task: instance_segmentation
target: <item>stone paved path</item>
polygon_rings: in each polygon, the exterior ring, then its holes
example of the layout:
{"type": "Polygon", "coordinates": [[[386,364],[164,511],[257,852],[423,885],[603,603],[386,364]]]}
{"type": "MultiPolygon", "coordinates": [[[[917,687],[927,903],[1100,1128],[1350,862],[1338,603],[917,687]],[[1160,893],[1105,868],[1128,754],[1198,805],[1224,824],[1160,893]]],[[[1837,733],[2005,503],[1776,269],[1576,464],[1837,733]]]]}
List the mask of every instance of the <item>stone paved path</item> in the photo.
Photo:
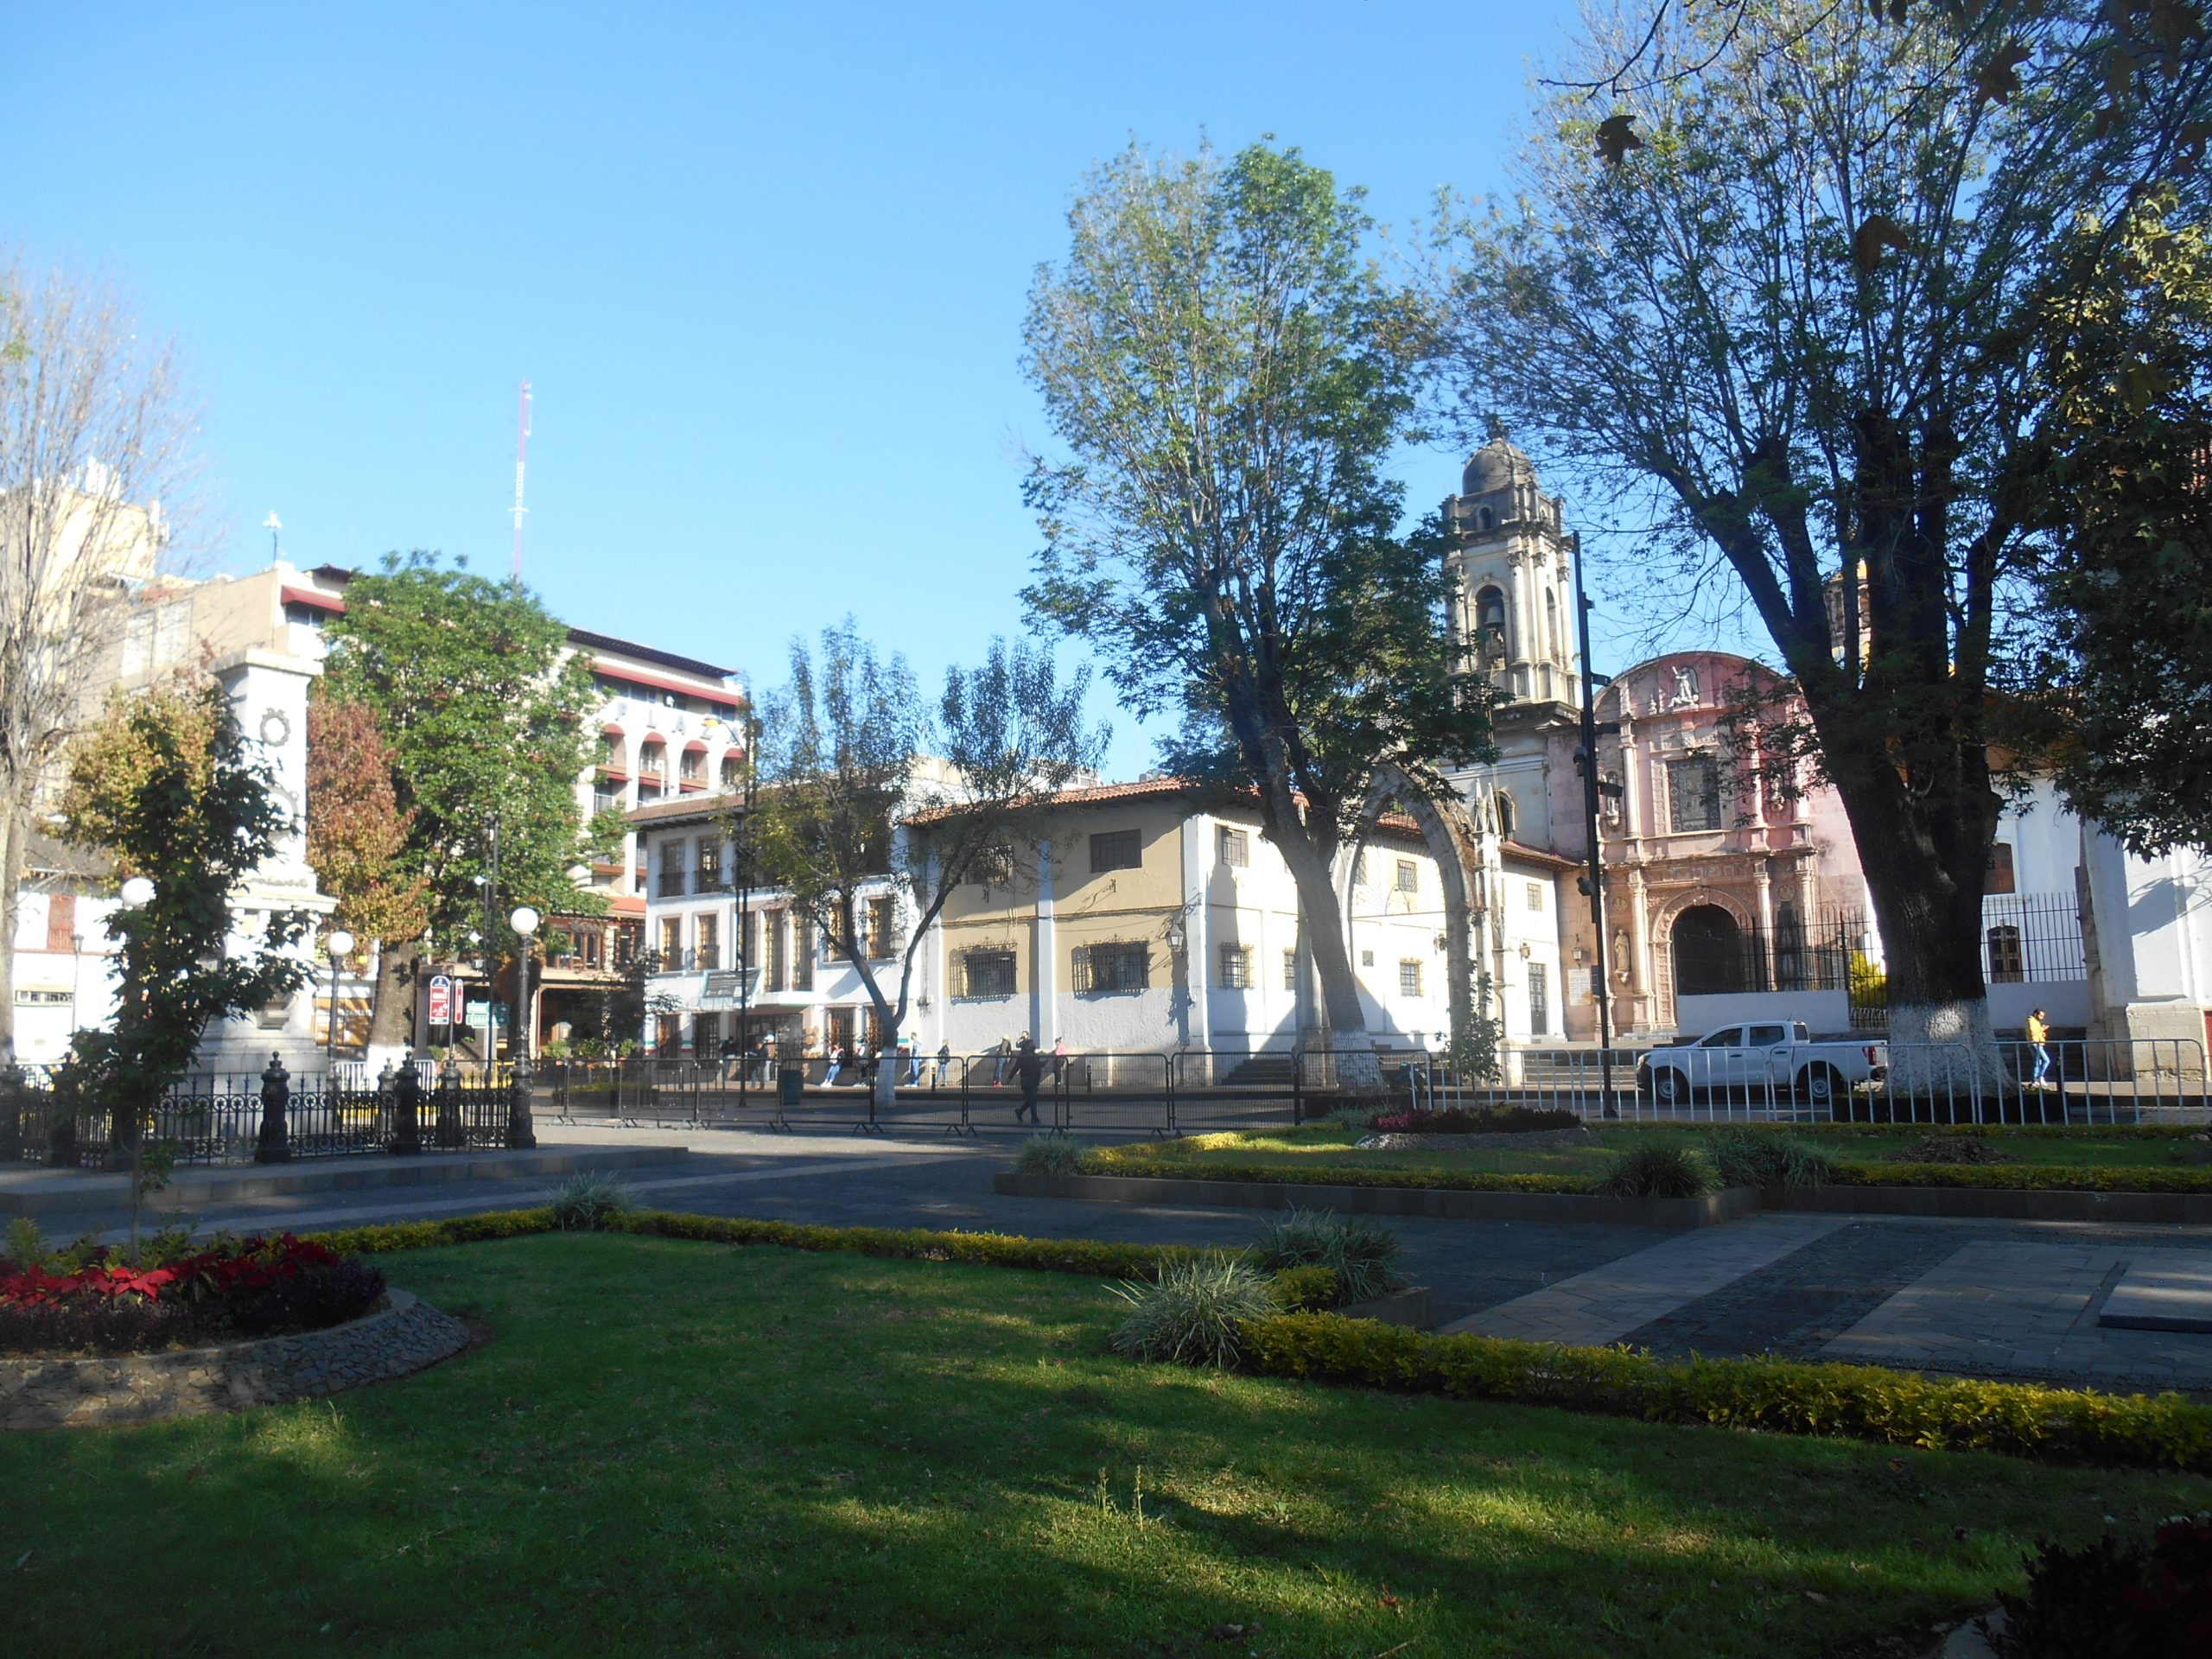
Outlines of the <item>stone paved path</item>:
{"type": "Polygon", "coordinates": [[[1736,1224],[1692,1231],[1512,1300],[1446,1324],[1442,1330],[1591,1346],[1609,1344],[1675,1309],[1721,1290],[1746,1274],[1794,1254],[1809,1243],[1849,1223],[1841,1217],[1762,1215],[1736,1224]]]}

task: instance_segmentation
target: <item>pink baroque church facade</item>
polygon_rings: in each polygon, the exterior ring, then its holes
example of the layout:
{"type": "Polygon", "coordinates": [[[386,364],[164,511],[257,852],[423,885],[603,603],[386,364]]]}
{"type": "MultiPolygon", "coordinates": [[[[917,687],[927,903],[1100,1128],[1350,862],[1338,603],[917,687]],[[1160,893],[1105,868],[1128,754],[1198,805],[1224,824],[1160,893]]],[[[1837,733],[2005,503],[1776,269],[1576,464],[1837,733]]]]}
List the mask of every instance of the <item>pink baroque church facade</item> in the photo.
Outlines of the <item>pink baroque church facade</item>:
{"type": "MultiPolygon", "coordinates": [[[[1751,659],[1717,651],[1685,651],[1641,662],[1602,686],[1598,699],[1599,777],[1611,785],[1599,826],[1606,890],[1607,962],[1616,1034],[1662,1033],[1726,1021],[1742,996],[1792,991],[1832,1027],[1847,1027],[1849,959],[1874,945],[1856,849],[1834,791],[1815,788],[1786,800],[1760,785],[1757,759],[1731,741],[1729,711],[1747,692],[1770,690],[1777,677],[1751,659]]],[[[1542,493],[1530,459],[1500,433],[1474,453],[1444,512],[1453,531],[1459,639],[1501,698],[1494,716],[1498,758],[1454,777],[1484,846],[1477,886],[1474,957],[1512,1037],[1523,1036],[1558,983],[1556,1034],[1572,1041],[1596,1038],[1596,935],[1573,865],[1588,857],[1579,751],[1582,671],[1573,612],[1578,538],[1567,530],[1564,499],[1542,493]],[[1516,941],[1515,914],[1540,880],[1554,914],[1555,968],[1516,941]]]]}

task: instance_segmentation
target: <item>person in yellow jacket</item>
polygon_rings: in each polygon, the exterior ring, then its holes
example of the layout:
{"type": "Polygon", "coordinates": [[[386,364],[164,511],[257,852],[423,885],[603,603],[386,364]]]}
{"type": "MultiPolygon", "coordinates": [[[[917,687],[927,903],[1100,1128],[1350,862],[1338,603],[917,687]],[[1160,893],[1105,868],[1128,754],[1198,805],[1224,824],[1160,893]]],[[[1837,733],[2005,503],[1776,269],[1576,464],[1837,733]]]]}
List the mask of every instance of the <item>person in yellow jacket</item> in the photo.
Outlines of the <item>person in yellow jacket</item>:
{"type": "Polygon", "coordinates": [[[2047,1011],[2039,1007],[2031,1011],[2024,1023],[2024,1034],[2034,1052],[2035,1063],[2030,1086],[2038,1090],[2050,1086],[2044,1081],[2052,1060],[2047,1046],[2050,1035],[2047,1011]]]}

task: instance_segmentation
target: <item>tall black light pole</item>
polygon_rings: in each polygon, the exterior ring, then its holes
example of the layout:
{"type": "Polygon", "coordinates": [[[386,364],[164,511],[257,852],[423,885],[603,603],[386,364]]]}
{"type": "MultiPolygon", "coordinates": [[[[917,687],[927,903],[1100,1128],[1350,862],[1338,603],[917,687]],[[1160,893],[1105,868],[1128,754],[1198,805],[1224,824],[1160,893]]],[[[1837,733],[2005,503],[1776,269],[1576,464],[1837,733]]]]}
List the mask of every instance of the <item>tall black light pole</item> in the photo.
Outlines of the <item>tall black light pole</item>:
{"type": "Polygon", "coordinates": [[[1587,853],[1586,886],[1595,938],[1593,981],[1599,1021],[1602,1115],[1610,1119],[1618,1116],[1613,1099],[1610,1053],[1612,1035],[1600,835],[1600,785],[1596,741],[1599,731],[1595,711],[1596,677],[1592,666],[1589,620],[1591,606],[1585,591],[1580,533],[1573,537],[1575,594],[1581,670],[1580,748],[1587,853]]]}
{"type": "Polygon", "coordinates": [[[327,941],[327,950],[331,968],[331,987],[329,1012],[327,1027],[326,1070],[334,1074],[336,1039],[339,1016],[339,983],[341,963],[353,947],[354,940],[350,931],[340,929],[329,935],[327,941]]]}
{"type": "Polygon", "coordinates": [[[757,797],[757,747],[760,723],[748,709],[743,725],[746,742],[741,813],[732,841],[738,886],[737,929],[740,1005],[740,1023],[738,1033],[741,1112],[747,1106],[751,1053],[749,1039],[749,1007],[754,951],[749,929],[753,879],[753,816],[757,797]]]}

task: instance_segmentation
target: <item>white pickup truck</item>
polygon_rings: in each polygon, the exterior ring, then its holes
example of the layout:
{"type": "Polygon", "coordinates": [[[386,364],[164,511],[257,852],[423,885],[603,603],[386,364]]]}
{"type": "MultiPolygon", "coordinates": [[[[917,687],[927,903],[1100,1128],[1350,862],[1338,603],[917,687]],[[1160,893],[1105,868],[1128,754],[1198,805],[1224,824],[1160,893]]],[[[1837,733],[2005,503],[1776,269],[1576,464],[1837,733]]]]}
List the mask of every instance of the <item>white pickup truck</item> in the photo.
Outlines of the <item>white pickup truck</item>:
{"type": "Polygon", "coordinates": [[[1692,1042],[1651,1050],[1637,1064],[1638,1092],[1661,1105],[1686,1104],[1702,1095],[1753,1103],[1794,1100],[1828,1112],[1858,1084],[1879,1080],[1886,1071],[1885,1046],[1872,1041],[1813,1042],[1803,1022],[1770,1021],[1724,1026],[1692,1042]]]}

